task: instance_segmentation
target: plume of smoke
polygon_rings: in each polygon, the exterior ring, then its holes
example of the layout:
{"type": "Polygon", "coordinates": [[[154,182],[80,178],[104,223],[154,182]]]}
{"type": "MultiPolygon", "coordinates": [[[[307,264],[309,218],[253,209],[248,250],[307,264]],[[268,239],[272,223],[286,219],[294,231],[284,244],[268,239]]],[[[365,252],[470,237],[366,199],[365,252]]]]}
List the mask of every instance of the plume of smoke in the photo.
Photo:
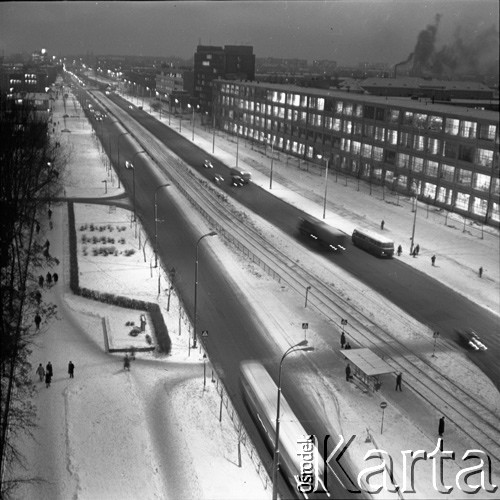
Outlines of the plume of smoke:
{"type": "Polygon", "coordinates": [[[428,76],[452,78],[465,75],[469,76],[473,75],[477,76],[497,74],[499,65],[499,31],[494,25],[481,31],[464,30],[461,26],[456,28],[452,44],[444,45],[437,51],[435,46],[441,14],[436,14],[434,24],[429,25],[419,33],[415,47],[413,51],[406,60],[395,65],[395,72],[400,65],[409,68],[410,76],[428,76]]]}

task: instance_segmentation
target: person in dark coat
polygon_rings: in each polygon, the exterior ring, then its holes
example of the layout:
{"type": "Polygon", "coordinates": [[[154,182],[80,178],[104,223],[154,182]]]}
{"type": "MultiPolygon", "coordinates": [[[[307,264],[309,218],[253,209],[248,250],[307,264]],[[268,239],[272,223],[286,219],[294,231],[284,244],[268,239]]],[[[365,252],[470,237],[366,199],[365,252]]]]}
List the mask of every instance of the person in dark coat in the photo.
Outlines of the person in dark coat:
{"type": "Polygon", "coordinates": [[[42,287],[44,286],[44,278],[41,274],[39,277],[39,286],[42,287]]]}
{"type": "Polygon", "coordinates": [[[51,362],[49,361],[46,366],[46,373],[49,373],[52,378],[53,375],[53,368],[51,362]]]}
{"type": "Polygon", "coordinates": [[[344,346],[346,342],[345,334],[343,331],[341,334],[340,341],[342,350],[343,348],[344,350],[344,346]]]}
{"type": "Polygon", "coordinates": [[[48,212],[48,216],[49,220],[51,219],[52,215],[52,211],[49,207],[48,212]]]}
{"type": "Polygon", "coordinates": [[[419,252],[420,248],[418,243],[415,248],[415,254],[418,255],[419,255],[419,252]]]}
{"type": "Polygon", "coordinates": [[[42,296],[41,292],[37,290],[37,292],[35,294],[35,298],[37,302],[38,306],[41,302],[42,296]]]}
{"type": "Polygon", "coordinates": [[[41,322],[41,316],[37,313],[35,316],[34,320],[36,325],[36,329],[38,330],[41,322]]]}
{"type": "Polygon", "coordinates": [[[68,373],[70,378],[74,378],[74,371],[75,365],[74,365],[71,360],[68,365],[68,373]]]}
{"type": "Polygon", "coordinates": [[[401,256],[403,249],[402,251],[402,247],[400,244],[397,249],[397,255],[400,256],[401,256]]]}
{"type": "Polygon", "coordinates": [[[482,278],[483,272],[483,267],[480,267],[479,270],[479,277],[482,278]]]}
{"type": "Polygon", "coordinates": [[[443,415],[439,420],[438,433],[440,437],[442,437],[444,433],[445,427],[445,418],[443,415]]]}
{"type": "Polygon", "coordinates": [[[383,229],[384,231],[385,222],[386,221],[382,220],[380,226],[382,231],[383,229]]]}
{"type": "Polygon", "coordinates": [[[351,368],[349,363],[348,363],[345,369],[346,375],[346,381],[349,381],[352,377],[351,372],[351,368]]]}
{"type": "Polygon", "coordinates": [[[124,370],[130,371],[130,357],[129,359],[128,354],[126,354],[124,358],[124,370]]]}
{"type": "Polygon", "coordinates": [[[396,385],[395,390],[397,391],[399,387],[399,390],[402,391],[402,385],[401,387],[402,381],[402,374],[403,373],[399,372],[396,379],[396,385]]]}
{"type": "Polygon", "coordinates": [[[351,349],[351,346],[349,342],[347,342],[345,346],[345,349],[351,349]]]}
{"type": "Polygon", "coordinates": [[[38,375],[41,382],[44,380],[45,376],[45,370],[43,367],[41,363],[40,363],[36,371],[37,375],[38,375]]]}
{"type": "Polygon", "coordinates": [[[434,254],[431,258],[432,266],[435,266],[436,257],[434,254]]]}
{"type": "Polygon", "coordinates": [[[52,374],[48,371],[46,371],[45,376],[45,381],[47,389],[49,387],[50,387],[52,376],[52,374]]]}
{"type": "Polygon", "coordinates": [[[58,275],[57,273],[53,273],[52,277],[55,284],[56,283],[58,282],[58,275]]]}
{"type": "Polygon", "coordinates": [[[50,272],[48,272],[46,276],[46,281],[49,286],[52,282],[52,276],[50,272]]]}

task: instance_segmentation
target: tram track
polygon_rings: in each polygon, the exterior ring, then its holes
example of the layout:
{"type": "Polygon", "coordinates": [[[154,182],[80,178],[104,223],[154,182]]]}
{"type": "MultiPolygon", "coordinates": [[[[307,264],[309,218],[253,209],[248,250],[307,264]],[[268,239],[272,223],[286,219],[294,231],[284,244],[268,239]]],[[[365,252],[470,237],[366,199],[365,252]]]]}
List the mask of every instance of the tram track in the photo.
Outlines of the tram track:
{"type": "Polygon", "coordinates": [[[138,142],[156,164],[211,223],[221,235],[241,249],[256,262],[293,290],[302,295],[306,286],[312,286],[309,296],[309,304],[330,320],[339,325],[341,318],[346,318],[358,342],[371,349],[397,371],[404,371],[406,384],[425,401],[443,414],[493,458],[500,460],[500,418],[479,399],[470,394],[425,358],[412,351],[387,329],[382,328],[361,310],[356,309],[340,291],[326,284],[324,279],[293,258],[273,243],[255,227],[228,201],[226,196],[203,178],[197,175],[162,143],[136,122],[130,127],[130,115],[106,99],[105,105],[138,142]]]}

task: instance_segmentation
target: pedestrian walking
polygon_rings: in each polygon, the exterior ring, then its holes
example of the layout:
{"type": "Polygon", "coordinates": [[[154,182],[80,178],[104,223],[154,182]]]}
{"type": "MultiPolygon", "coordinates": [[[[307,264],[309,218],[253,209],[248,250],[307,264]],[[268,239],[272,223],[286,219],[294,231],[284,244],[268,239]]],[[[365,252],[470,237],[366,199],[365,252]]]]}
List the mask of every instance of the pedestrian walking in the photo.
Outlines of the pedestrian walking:
{"type": "Polygon", "coordinates": [[[48,272],[46,276],[46,281],[48,285],[51,285],[52,281],[52,276],[50,272],[48,272]]]}
{"type": "Polygon", "coordinates": [[[71,360],[70,359],[68,366],[68,373],[70,378],[74,378],[74,370],[75,366],[71,360]]]}
{"type": "Polygon", "coordinates": [[[341,334],[340,340],[341,344],[341,348],[344,349],[344,346],[346,342],[345,334],[343,331],[341,334]]]}
{"type": "Polygon", "coordinates": [[[483,272],[483,267],[480,267],[479,270],[479,277],[482,278],[483,272]]]}
{"type": "Polygon", "coordinates": [[[42,382],[44,380],[45,376],[45,370],[42,365],[41,363],[40,363],[36,371],[36,372],[39,377],[40,382],[42,382]]]}
{"type": "Polygon", "coordinates": [[[386,221],[382,220],[380,226],[382,231],[383,229],[384,231],[385,222],[386,221]]]}
{"type": "Polygon", "coordinates": [[[431,258],[432,266],[435,266],[436,257],[434,254],[431,258]]]}
{"type": "Polygon", "coordinates": [[[124,370],[129,371],[130,371],[130,360],[128,356],[128,354],[126,354],[124,358],[124,370]]]}
{"type": "Polygon", "coordinates": [[[34,321],[36,325],[36,329],[39,330],[40,324],[42,319],[40,315],[37,313],[35,316],[34,321]]]}
{"type": "Polygon", "coordinates": [[[39,277],[39,286],[42,287],[44,286],[44,278],[41,274],[39,277]]]}
{"type": "Polygon", "coordinates": [[[51,220],[52,214],[53,213],[51,209],[49,207],[48,212],[48,216],[49,220],[51,220]]]}
{"type": "Polygon", "coordinates": [[[47,239],[44,245],[48,253],[50,247],[50,243],[48,239],[47,239]]]}
{"type": "Polygon", "coordinates": [[[51,362],[49,361],[46,366],[45,371],[46,369],[46,373],[49,373],[52,378],[53,374],[53,368],[51,362]]]}
{"type": "Polygon", "coordinates": [[[47,389],[49,387],[50,387],[52,376],[52,374],[50,372],[46,371],[45,376],[45,381],[47,389]]]}
{"type": "Polygon", "coordinates": [[[38,289],[37,292],[35,294],[35,298],[37,302],[38,306],[41,302],[42,295],[41,293],[38,289]]]}
{"type": "Polygon", "coordinates": [[[417,256],[419,254],[419,250],[420,250],[419,244],[417,244],[415,248],[415,252],[417,256]]]}
{"type": "Polygon", "coordinates": [[[441,437],[444,435],[445,427],[445,418],[443,415],[439,420],[438,432],[440,437],[441,437]]]}
{"type": "Polygon", "coordinates": [[[52,277],[55,284],[56,283],[58,282],[58,275],[57,273],[53,273],[52,277]]]}
{"type": "Polygon", "coordinates": [[[349,381],[352,377],[351,372],[351,368],[349,363],[348,363],[345,369],[346,377],[346,381],[349,381]]]}
{"type": "Polygon", "coordinates": [[[401,392],[402,390],[402,385],[401,387],[402,381],[402,374],[403,373],[399,372],[396,379],[396,385],[395,389],[397,392],[398,388],[401,392]]]}
{"type": "Polygon", "coordinates": [[[36,222],[36,227],[35,225],[36,229],[36,233],[39,234],[40,230],[40,226],[38,222],[36,222]]]}
{"type": "Polygon", "coordinates": [[[402,251],[402,247],[400,244],[397,249],[397,253],[398,257],[401,256],[403,249],[402,251]]]}
{"type": "Polygon", "coordinates": [[[417,250],[413,249],[412,253],[411,253],[414,258],[415,258],[417,254],[416,255],[416,251],[417,250]]]}

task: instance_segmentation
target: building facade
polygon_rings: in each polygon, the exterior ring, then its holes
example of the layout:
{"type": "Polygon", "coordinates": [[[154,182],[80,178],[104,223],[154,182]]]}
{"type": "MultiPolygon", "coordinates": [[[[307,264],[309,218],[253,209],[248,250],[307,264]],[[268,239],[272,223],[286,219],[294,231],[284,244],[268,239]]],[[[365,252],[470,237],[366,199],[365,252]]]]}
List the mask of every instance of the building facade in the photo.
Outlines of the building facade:
{"type": "Polygon", "coordinates": [[[252,46],[205,46],[199,45],[194,56],[194,96],[200,107],[201,112],[205,112],[212,113],[212,82],[216,79],[220,78],[231,79],[244,79],[253,80],[255,76],[255,57],[252,46]]]}
{"type": "Polygon", "coordinates": [[[274,149],[313,162],[327,164],[331,169],[375,183],[382,184],[395,191],[412,196],[418,196],[419,200],[495,226],[500,226],[499,139],[498,112],[457,107],[399,98],[392,98],[254,82],[215,80],[213,84],[216,126],[228,132],[262,144],[273,145],[274,149]]]}

